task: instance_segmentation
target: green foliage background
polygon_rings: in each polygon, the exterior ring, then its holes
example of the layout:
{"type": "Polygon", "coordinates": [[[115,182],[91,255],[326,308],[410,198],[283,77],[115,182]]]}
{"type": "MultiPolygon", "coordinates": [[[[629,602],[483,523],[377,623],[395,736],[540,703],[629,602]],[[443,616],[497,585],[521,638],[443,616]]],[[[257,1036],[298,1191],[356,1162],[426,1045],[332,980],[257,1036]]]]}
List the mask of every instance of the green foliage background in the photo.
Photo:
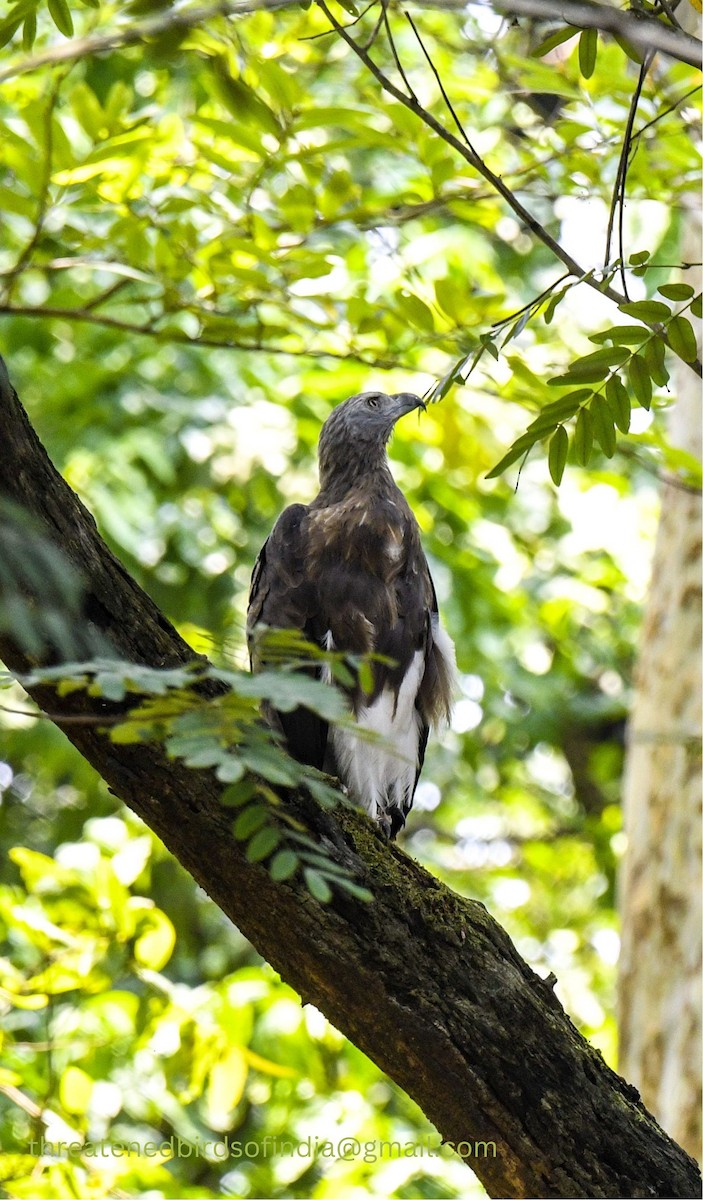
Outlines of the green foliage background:
{"type": "MultiPolygon", "coordinates": [[[[159,7],[161,33],[134,39],[134,25],[153,18],[145,6],[75,8],[55,1],[9,9],[0,75],[0,339],[15,384],[53,459],[93,512],[108,543],[194,646],[224,665],[244,666],[243,617],[251,563],[283,504],[314,494],[316,435],[332,404],[366,386],[445,393],[416,426],[406,419],[391,445],[395,472],[419,519],[446,623],[457,645],[462,687],[453,729],[432,744],[404,846],[453,887],[486,902],[536,969],[558,975],[558,993],[580,1028],[615,1061],[612,1010],[623,732],[659,471],[695,484],[697,465],[667,447],[660,413],[672,402],[672,363],[692,358],[686,324],[691,303],[678,248],[685,201],[701,170],[695,138],[698,72],[659,58],[644,79],[628,173],[624,239],[602,271],[603,235],[638,67],[618,43],[590,34],[556,58],[532,53],[552,28],[502,22],[486,9],[414,12],[421,38],[478,153],[591,276],[580,285],[452,148],[385,92],[313,5],[178,25],[159,7]],[[24,54],[60,48],[71,29],[100,38],[130,30],[130,42],[26,71],[24,54]],[[620,283],[617,255],[630,288],[630,312],[599,294],[595,282],[620,283]],[[577,389],[588,397],[547,410],[577,389]],[[507,475],[486,478],[507,453],[507,475]]],[[[0,1069],[0,1168],[7,1196],[466,1196],[470,1177],[455,1157],[305,1158],[263,1152],[265,1137],[415,1141],[433,1132],[413,1104],[282,983],[47,722],[34,719],[19,688],[3,692],[0,759],[2,1065],[0,1069]],[[51,1141],[233,1140],[260,1148],[237,1159],[33,1156],[29,1144],[43,1133],[51,1141]]],[[[403,13],[390,10],[390,29],[408,81],[430,113],[452,126],[435,78],[403,13]]],[[[400,85],[385,27],[372,42],[376,61],[400,85]]],[[[379,14],[373,8],[351,29],[368,39],[379,14]]]]}

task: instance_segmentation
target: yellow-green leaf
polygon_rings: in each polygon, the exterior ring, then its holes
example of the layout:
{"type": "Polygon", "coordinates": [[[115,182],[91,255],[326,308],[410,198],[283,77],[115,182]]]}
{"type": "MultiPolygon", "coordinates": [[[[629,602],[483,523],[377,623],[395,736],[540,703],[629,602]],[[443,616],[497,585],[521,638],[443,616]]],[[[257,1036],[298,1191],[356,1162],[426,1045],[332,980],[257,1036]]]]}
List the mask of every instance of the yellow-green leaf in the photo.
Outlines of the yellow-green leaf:
{"type": "Polygon", "coordinates": [[[652,391],[652,382],[648,368],[644,358],[639,355],[634,355],[628,365],[628,377],[633,393],[643,408],[647,410],[651,407],[652,391]]]}
{"type": "Polygon", "coordinates": [[[581,466],[587,466],[591,456],[593,444],[593,425],[591,415],[588,409],[584,408],[579,412],[573,436],[573,447],[576,460],[581,466]]]}
{"type": "Polygon", "coordinates": [[[568,450],[568,436],[564,425],[558,426],[550,440],[548,455],[548,463],[550,475],[555,485],[559,485],[563,476],[568,450]]]}
{"type": "Polygon", "coordinates": [[[653,382],[659,386],[665,386],[669,379],[669,373],[665,365],[665,353],[666,347],[664,341],[658,337],[654,337],[645,344],[643,352],[646,364],[653,382]]]}
{"type": "Polygon", "coordinates": [[[134,950],[134,955],[137,962],[144,966],[157,971],[161,970],[170,959],[175,943],[175,930],[169,918],[157,908],[149,913],[150,927],[136,939],[134,950]]]}
{"type": "Polygon", "coordinates": [[[608,405],[603,395],[595,395],[591,405],[591,412],[594,434],[603,451],[608,458],[612,457],[615,451],[616,439],[614,421],[608,405]]]}
{"type": "Polygon", "coordinates": [[[72,36],[74,30],[72,16],[66,0],[48,0],[48,8],[51,16],[56,26],[61,33],[68,37],[72,36]]]}
{"type": "Polygon", "coordinates": [[[668,331],[669,343],[673,351],[682,359],[687,362],[694,362],[698,356],[696,337],[692,326],[688,319],[682,316],[677,316],[668,324],[668,331]]]}
{"type": "Polygon", "coordinates": [[[79,1115],[85,1114],[89,1106],[94,1084],[92,1078],[78,1067],[68,1066],[62,1075],[59,1088],[59,1095],[62,1106],[69,1113],[79,1115]]]}
{"type": "Polygon", "coordinates": [[[619,376],[612,376],[606,383],[605,395],[616,425],[621,432],[627,433],[630,427],[631,413],[631,402],[628,392],[619,376]]]}
{"type": "Polygon", "coordinates": [[[224,1117],[231,1112],[239,1102],[243,1094],[249,1067],[243,1048],[238,1046],[233,1046],[228,1048],[224,1055],[215,1063],[210,1072],[208,1083],[207,1101],[211,1114],[224,1117]]]}
{"type": "Polygon", "coordinates": [[[587,79],[591,77],[595,68],[597,54],[598,40],[598,31],[594,28],[587,28],[581,34],[579,40],[579,66],[582,76],[587,79]]]}

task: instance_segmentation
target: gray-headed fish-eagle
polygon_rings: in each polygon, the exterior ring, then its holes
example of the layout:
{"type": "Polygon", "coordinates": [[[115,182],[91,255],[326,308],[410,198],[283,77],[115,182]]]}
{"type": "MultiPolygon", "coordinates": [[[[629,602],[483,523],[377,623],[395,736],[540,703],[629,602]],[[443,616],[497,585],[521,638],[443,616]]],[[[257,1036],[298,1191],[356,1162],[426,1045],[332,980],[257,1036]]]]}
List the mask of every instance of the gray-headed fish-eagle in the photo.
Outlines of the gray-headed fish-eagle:
{"type": "Polygon", "coordinates": [[[293,504],[283,511],[260,552],[253,571],[247,621],[253,670],[258,664],[253,634],[257,625],[298,630],[322,647],[356,655],[375,653],[389,662],[373,662],[373,691],[366,693],[358,682],[349,694],[357,726],[380,735],[371,740],[332,724],[304,708],[273,714],[293,757],[339,777],[351,798],[371,815],[391,839],[402,828],[413,802],[430,728],[449,718],[455,663],[453,643],[440,624],[436,596],[415,517],[390,472],[385,448],[397,419],[425,404],[416,394],[369,391],[354,396],[337,406],[323,425],[318,446],[320,492],[309,505],[293,504]]]}

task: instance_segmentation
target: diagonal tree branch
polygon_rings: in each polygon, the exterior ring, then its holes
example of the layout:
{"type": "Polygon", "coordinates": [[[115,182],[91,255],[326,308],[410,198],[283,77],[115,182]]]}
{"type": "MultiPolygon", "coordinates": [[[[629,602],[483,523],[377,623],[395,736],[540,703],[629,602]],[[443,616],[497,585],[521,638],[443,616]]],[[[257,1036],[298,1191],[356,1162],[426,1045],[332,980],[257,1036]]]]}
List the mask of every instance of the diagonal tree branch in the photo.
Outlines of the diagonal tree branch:
{"type": "MultiPolygon", "coordinates": [[[[592,28],[621,37],[644,53],[658,51],[694,67],[701,67],[703,44],[699,39],[681,30],[673,29],[661,20],[638,13],[623,10],[608,4],[594,3],[589,0],[493,0],[492,6],[500,12],[526,16],[573,25],[575,33],[586,28],[592,28]]],[[[431,7],[451,9],[460,7],[452,0],[431,0],[431,7]]]]}
{"type": "MultiPolygon", "coordinates": [[[[283,977],[332,1021],[418,1102],[446,1140],[457,1146],[493,1197],[700,1197],[700,1178],[695,1162],[662,1132],[631,1089],[578,1033],[555,998],[550,982],[537,978],[481,904],[455,895],[396,846],[388,845],[365,814],[341,807],[331,815],[297,794],[285,798],[300,819],[375,896],[371,905],[339,893],[328,906],[319,905],[296,879],[275,885],[262,865],[248,863],[231,833],[229,812],[219,804],[220,786],[210,772],[189,770],[153,745],[114,745],[95,722],[65,722],[67,736],[118,796],[140,815],[283,977]],[[472,1156],[474,1142],[487,1142],[486,1153],[472,1156]]],[[[174,666],[197,657],[101,540],[92,517],[53,468],[2,368],[0,372],[0,422],[4,442],[0,465],[0,496],[25,506],[86,582],[85,615],[120,658],[153,666],[174,666]]],[[[45,686],[29,689],[39,706],[58,717],[105,715],[100,702],[78,691],[63,697],[45,686]]],[[[33,666],[8,634],[1,634],[0,656],[19,675],[33,666]]]]}

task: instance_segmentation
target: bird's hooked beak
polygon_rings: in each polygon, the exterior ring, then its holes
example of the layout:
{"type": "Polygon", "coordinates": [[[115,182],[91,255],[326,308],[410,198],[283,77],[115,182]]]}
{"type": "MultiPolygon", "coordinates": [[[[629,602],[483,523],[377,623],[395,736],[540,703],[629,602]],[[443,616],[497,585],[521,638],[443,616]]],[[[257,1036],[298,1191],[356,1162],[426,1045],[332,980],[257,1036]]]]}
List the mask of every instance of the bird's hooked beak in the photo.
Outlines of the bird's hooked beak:
{"type": "Polygon", "coordinates": [[[391,398],[394,402],[394,422],[404,415],[417,409],[421,409],[426,412],[426,405],[423,399],[413,393],[402,393],[394,394],[391,398]]]}

